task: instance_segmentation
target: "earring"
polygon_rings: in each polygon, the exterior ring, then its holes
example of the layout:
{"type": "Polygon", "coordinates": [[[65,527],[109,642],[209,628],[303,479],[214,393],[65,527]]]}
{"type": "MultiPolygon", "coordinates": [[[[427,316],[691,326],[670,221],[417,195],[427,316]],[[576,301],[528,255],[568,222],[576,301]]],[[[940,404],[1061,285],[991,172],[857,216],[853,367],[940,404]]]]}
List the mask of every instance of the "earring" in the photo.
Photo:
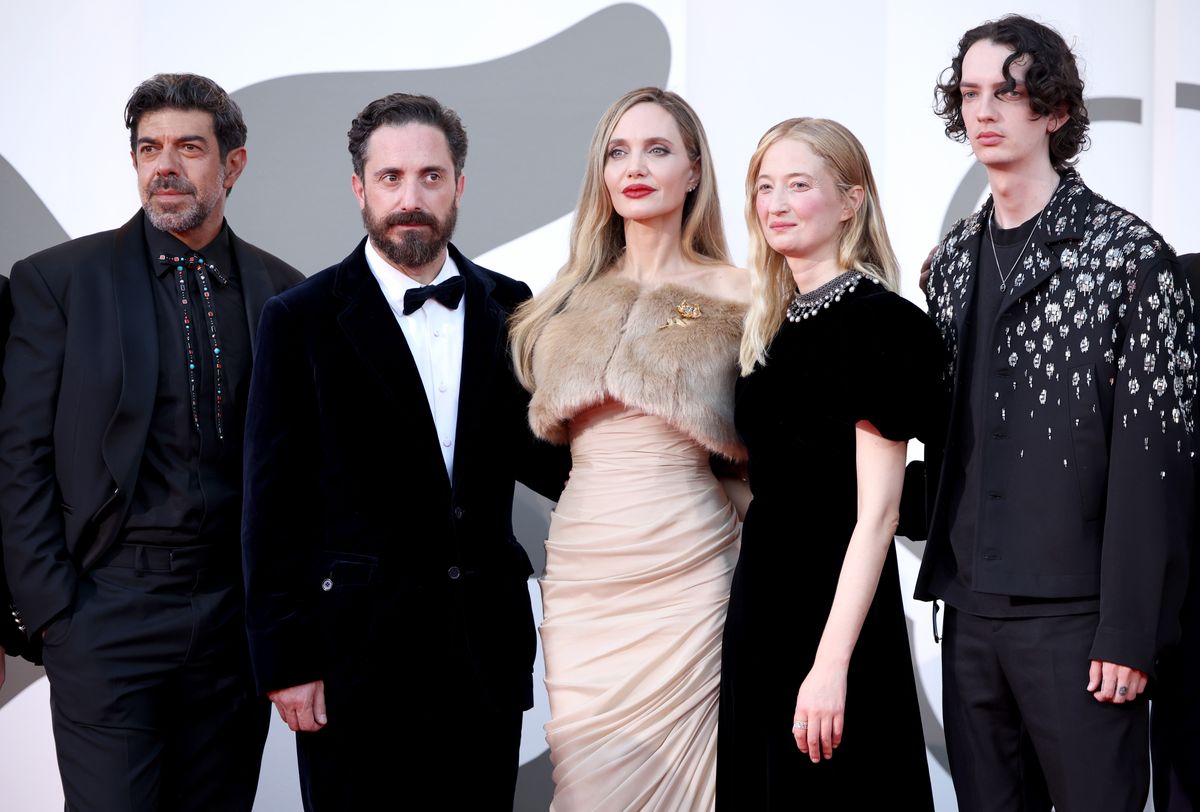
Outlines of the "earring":
{"type": "Polygon", "coordinates": [[[694,192],[698,185],[699,184],[693,184],[687,188],[687,192],[690,193],[694,192]]]}

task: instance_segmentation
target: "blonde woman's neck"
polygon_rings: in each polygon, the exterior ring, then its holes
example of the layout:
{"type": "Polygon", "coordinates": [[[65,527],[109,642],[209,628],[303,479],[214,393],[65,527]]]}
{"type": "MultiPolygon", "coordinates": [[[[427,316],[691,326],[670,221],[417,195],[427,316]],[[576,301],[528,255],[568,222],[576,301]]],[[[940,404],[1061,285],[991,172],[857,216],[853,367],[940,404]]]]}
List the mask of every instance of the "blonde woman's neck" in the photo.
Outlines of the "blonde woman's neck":
{"type": "Polygon", "coordinates": [[[807,293],[818,288],[843,273],[845,269],[841,267],[835,258],[831,257],[813,260],[788,257],[787,263],[798,290],[802,293],[807,293]]]}
{"type": "Polygon", "coordinates": [[[658,220],[650,222],[627,221],[625,223],[625,250],[617,265],[616,271],[623,277],[644,286],[653,287],[663,284],[684,271],[688,264],[684,257],[681,245],[681,220],[669,223],[658,220]]]}

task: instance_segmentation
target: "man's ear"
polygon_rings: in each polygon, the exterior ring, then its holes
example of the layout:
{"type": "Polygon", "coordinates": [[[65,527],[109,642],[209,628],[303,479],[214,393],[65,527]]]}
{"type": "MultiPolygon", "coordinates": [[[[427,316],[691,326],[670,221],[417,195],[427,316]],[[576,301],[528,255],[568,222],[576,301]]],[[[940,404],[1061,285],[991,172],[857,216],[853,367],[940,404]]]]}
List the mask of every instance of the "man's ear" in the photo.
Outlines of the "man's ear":
{"type": "Polygon", "coordinates": [[[245,168],[248,158],[248,154],[245,147],[239,147],[232,150],[226,155],[225,162],[225,174],[224,187],[227,191],[231,190],[245,168]]]}
{"type": "Polygon", "coordinates": [[[365,190],[363,182],[357,173],[352,173],[352,189],[361,209],[365,208],[365,190]]]}

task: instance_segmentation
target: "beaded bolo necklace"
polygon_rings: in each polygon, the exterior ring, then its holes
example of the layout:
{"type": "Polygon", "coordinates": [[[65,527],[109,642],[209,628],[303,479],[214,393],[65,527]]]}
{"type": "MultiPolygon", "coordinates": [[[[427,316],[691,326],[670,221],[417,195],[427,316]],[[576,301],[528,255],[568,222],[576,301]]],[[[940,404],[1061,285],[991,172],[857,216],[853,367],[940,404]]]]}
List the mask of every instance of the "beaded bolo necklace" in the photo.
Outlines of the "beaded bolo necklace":
{"type": "Polygon", "coordinates": [[[210,279],[222,286],[228,284],[228,278],[200,255],[174,256],[160,254],[158,260],[164,264],[174,266],[177,293],[181,300],[191,409],[194,425],[199,432],[200,426],[198,400],[198,356],[193,335],[193,324],[191,298],[186,272],[190,270],[195,274],[199,286],[214,370],[215,414],[215,427],[218,438],[223,440],[223,365],[221,355],[221,344],[218,332],[210,279]]]}

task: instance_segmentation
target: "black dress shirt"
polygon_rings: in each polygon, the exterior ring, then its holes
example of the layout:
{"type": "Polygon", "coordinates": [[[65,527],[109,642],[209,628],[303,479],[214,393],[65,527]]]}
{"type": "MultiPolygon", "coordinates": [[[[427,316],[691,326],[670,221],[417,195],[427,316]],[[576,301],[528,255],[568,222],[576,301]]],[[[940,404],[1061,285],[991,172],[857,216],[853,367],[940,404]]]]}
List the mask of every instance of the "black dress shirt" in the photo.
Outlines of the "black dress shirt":
{"type": "Polygon", "coordinates": [[[1002,277],[1010,286],[1037,221],[1036,216],[1012,229],[993,228],[995,254],[988,230],[983,233],[974,295],[973,326],[962,349],[963,379],[967,384],[964,398],[960,398],[952,423],[952,438],[947,453],[947,464],[957,467],[962,472],[951,479],[950,524],[951,557],[945,559],[931,582],[931,589],[948,604],[962,611],[985,617],[1038,617],[1096,612],[1100,606],[1098,596],[1055,599],[989,593],[975,589],[973,581],[973,563],[980,548],[995,547],[988,540],[995,530],[979,523],[980,501],[988,496],[983,493],[982,459],[983,439],[979,433],[985,429],[982,420],[989,381],[988,370],[996,363],[988,354],[997,351],[988,339],[1003,302],[1002,277]]]}
{"type": "MultiPolygon", "coordinates": [[[[222,351],[223,395],[223,439],[216,429],[213,355],[201,310],[193,306],[195,351],[198,359],[196,394],[200,429],[193,422],[183,326],[183,312],[173,266],[159,262],[159,255],[182,256],[193,252],[172,235],[156,229],[146,220],[148,266],[154,277],[154,313],[159,351],[157,391],[148,435],[131,507],[120,538],[121,542],[178,546],[238,539],[240,525],[243,439],[246,398],[251,369],[251,345],[244,299],[227,229],[224,225],[214,241],[197,252],[229,279],[227,284],[210,283],[222,351]]],[[[199,285],[193,272],[187,271],[190,302],[200,302],[199,285]]]]}

